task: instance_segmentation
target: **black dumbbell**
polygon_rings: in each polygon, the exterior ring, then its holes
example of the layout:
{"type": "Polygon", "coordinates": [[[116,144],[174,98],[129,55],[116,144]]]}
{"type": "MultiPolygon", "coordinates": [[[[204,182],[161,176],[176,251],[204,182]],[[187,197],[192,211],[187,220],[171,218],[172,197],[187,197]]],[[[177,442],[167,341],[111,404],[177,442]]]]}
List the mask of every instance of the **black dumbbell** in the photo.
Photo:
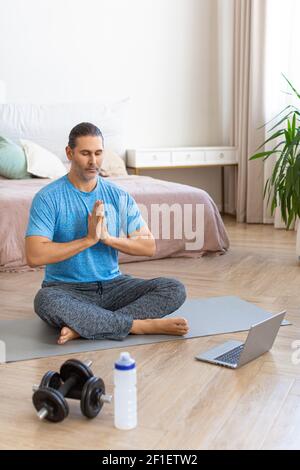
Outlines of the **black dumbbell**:
{"type": "Polygon", "coordinates": [[[93,377],[93,374],[89,367],[92,362],[84,363],[75,359],[67,360],[61,367],[60,374],[57,375],[51,371],[45,374],[40,385],[33,395],[32,399],[38,415],[41,420],[45,418],[50,421],[57,422],[61,421],[69,414],[69,408],[65,398],[73,387],[79,385],[82,389],[84,384],[89,378],[93,377]],[[62,382],[58,389],[57,387],[58,383],[58,375],[62,382]]]}
{"type": "Polygon", "coordinates": [[[105,395],[105,388],[103,380],[95,378],[90,368],[91,361],[84,363],[75,359],[72,359],[65,362],[61,367],[60,374],[52,371],[47,372],[43,377],[39,386],[33,386],[34,394],[32,398],[35,407],[39,418],[55,422],[61,421],[69,414],[69,408],[65,398],[81,399],[81,407],[83,414],[89,418],[95,417],[100,411],[104,402],[111,402],[111,396],[105,395]]]}
{"type": "Polygon", "coordinates": [[[97,416],[101,410],[104,403],[110,403],[113,396],[105,394],[105,387],[104,383],[102,379],[94,376],[86,381],[82,391],[80,404],[82,413],[86,417],[91,419],[97,416]]]}

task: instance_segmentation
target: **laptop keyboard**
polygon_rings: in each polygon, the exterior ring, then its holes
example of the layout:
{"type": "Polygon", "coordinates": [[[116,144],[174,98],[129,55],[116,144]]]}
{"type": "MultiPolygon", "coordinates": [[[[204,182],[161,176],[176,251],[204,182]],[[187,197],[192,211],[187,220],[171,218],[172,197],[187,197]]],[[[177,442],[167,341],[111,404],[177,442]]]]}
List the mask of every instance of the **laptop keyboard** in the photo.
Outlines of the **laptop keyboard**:
{"type": "Polygon", "coordinates": [[[241,345],[215,358],[215,360],[216,360],[231,364],[237,364],[239,360],[239,358],[244,347],[244,344],[241,345]]]}

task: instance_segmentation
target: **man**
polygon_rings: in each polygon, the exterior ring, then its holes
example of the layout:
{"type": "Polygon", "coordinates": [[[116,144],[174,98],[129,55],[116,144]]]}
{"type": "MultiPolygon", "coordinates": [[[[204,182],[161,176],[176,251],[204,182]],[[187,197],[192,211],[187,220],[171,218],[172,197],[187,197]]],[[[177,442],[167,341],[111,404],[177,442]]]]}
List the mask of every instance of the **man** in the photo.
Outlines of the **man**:
{"type": "Polygon", "coordinates": [[[80,123],[71,130],[66,153],[71,165],[69,173],[51,183],[39,191],[33,199],[26,236],[26,254],[28,263],[31,267],[46,265],[44,281],[34,300],[35,311],[46,323],[61,328],[58,344],[63,344],[70,340],[80,337],[91,339],[123,339],[129,334],[162,334],[185,335],[188,331],[187,321],[183,318],[161,318],[180,308],[186,297],[184,286],[177,279],[159,277],[148,280],[122,274],[118,265],[118,251],[133,255],[153,256],[155,252],[155,240],[141,215],[137,205],[129,194],[112,183],[99,176],[103,155],[104,143],[101,131],[91,123],[80,123]]]}

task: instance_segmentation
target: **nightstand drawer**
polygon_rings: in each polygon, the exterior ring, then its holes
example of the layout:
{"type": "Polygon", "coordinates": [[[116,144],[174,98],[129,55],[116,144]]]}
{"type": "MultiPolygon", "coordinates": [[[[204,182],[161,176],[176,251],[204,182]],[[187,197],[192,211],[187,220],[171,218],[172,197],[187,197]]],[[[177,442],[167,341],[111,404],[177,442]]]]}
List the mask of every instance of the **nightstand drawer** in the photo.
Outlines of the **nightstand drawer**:
{"type": "Polygon", "coordinates": [[[235,150],[207,150],[206,153],[206,162],[209,163],[236,163],[236,154],[235,150]]]}
{"type": "Polygon", "coordinates": [[[154,167],[167,166],[171,166],[172,163],[171,158],[171,151],[157,151],[144,151],[128,152],[127,159],[127,165],[134,167],[154,167]]]}
{"type": "Polygon", "coordinates": [[[193,150],[190,151],[188,150],[184,151],[173,151],[172,154],[172,162],[174,166],[179,165],[177,166],[184,165],[195,165],[200,164],[205,162],[205,151],[193,150]]]}

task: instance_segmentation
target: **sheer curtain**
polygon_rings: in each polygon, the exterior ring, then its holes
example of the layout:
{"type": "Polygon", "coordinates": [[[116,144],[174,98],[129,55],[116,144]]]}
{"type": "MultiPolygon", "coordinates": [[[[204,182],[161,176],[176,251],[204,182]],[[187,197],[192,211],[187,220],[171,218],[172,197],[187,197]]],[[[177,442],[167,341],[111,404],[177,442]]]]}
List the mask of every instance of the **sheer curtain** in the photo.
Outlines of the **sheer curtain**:
{"type": "MultiPolygon", "coordinates": [[[[300,18],[300,0],[267,0],[266,11],[266,57],[265,68],[266,74],[264,94],[265,122],[270,120],[290,103],[300,107],[300,101],[287,94],[291,91],[288,86],[282,75],[283,74],[287,77],[298,91],[300,90],[300,63],[298,31],[300,18]]],[[[269,209],[264,201],[264,212],[263,223],[274,223],[275,228],[283,228],[284,224],[281,218],[278,207],[275,212],[275,217],[272,217],[269,209]]],[[[275,160],[268,159],[265,163],[264,168],[264,182],[270,176],[275,160]]]]}
{"type": "MultiPolygon", "coordinates": [[[[282,75],[283,72],[299,91],[300,87],[300,67],[298,39],[297,35],[300,16],[300,0],[235,0],[234,9],[234,23],[235,27],[234,36],[234,122],[235,132],[234,141],[238,148],[239,160],[239,170],[237,190],[237,218],[238,222],[259,223],[274,223],[276,228],[283,227],[279,209],[275,213],[275,217],[272,217],[263,197],[263,189],[265,182],[270,175],[274,164],[274,160],[268,159],[265,163],[261,160],[255,161],[249,161],[249,157],[256,152],[257,148],[267,137],[267,131],[271,126],[259,128],[270,120],[287,105],[293,103],[291,96],[287,95],[288,87],[282,75]]],[[[295,104],[300,105],[299,99],[295,104]]]]}

